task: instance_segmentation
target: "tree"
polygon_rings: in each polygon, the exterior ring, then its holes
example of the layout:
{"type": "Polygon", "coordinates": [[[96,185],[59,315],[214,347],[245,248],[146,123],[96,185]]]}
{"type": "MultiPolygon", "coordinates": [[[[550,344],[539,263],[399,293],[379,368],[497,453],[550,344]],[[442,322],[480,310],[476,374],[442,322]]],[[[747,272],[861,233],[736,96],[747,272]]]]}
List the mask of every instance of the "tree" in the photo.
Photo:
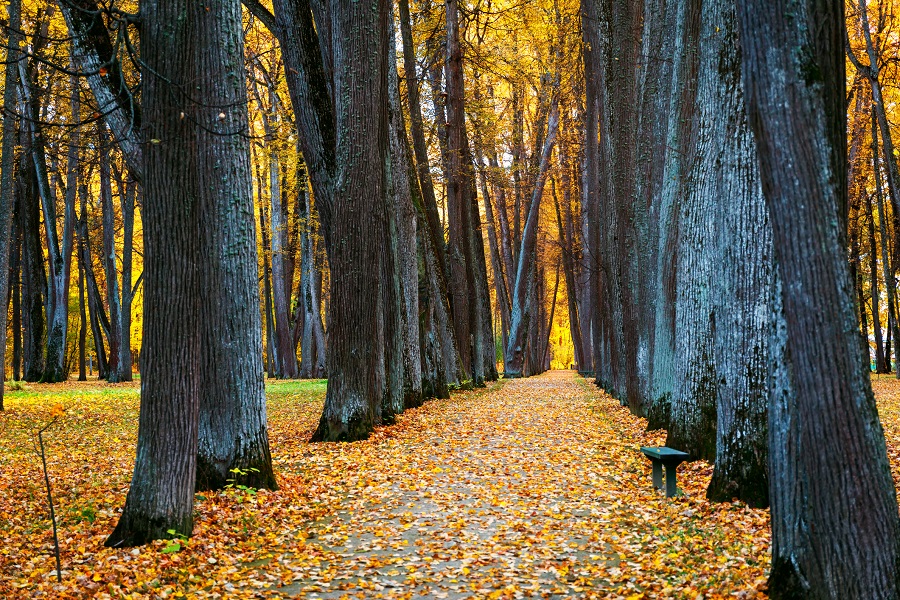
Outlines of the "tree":
{"type": "Polygon", "coordinates": [[[749,118],[758,147],[764,195],[771,217],[774,247],[781,281],[780,299],[785,321],[776,333],[786,345],[786,359],[777,369],[769,406],[770,488],[773,542],[770,594],[774,598],[821,597],[896,598],[899,519],[894,488],[853,308],[852,287],[846,256],[847,181],[843,2],[838,0],[790,2],[783,0],[737,0],[742,56],[742,75],[749,118]]]}
{"type": "Polygon", "coordinates": [[[142,39],[141,48],[145,146],[141,165],[144,189],[145,271],[145,314],[143,338],[141,402],[135,469],[126,502],[116,528],[105,543],[111,547],[140,545],[154,539],[170,537],[169,529],[186,536],[191,533],[197,461],[201,371],[201,329],[197,324],[201,316],[200,270],[203,258],[199,227],[203,208],[201,196],[195,128],[200,124],[208,126],[217,120],[217,109],[191,102],[185,86],[210,68],[200,59],[204,46],[216,43],[214,38],[196,38],[196,31],[219,17],[224,4],[212,3],[210,11],[193,2],[145,0],[142,4],[142,39]]]}
{"type": "Polygon", "coordinates": [[[198,323],[202,343],[199,356],[199,454],[197,462],[197,489],[221,489],[230,479],[255,488],[276,489],[269,448],[262,357],[262,327],[259,309],[258,264],[250,162],[247,97],[241,7],[237,0],[215,0],[189,10],[196,11],[195,35],[209,42],[195,44],[193,85],[197,90],[188,97],[197,104],[197,123],[193,132],[199,195],[199,235],[204,258],[198,284],[203,296],[198,323]]]}
{"type": "Polygon", "coordinates": [[[117,383],[126,380],[121,359],[123,354],[122,346],[123,338],[121,296],[119,291],[117,263],[115,249],[115,230],[111,175],[109,160],[109,141],[104,130],[105,124],[100,121],[98,130],[99,134],[98,146],[100,155],[99,159],[100,197],[103,226],[103,267],[105,276],[107,303],[109,310],[109,326],[108,330],[109,350],[109,370],[106,379],[111,383],[117,383]]]}
{"type": "Polygon", "coordinates": [[[389,156],[387,76],[389,7],[385,0],[367,4],[332,2],[330,6],[334,40],[341,47],[334,57],[334,79],[335,185],[329,215],[329,260],[332,277],[328,354],[329,381],[324,412],[313,440],[351,440],[366,437],[380,418],[382,400],[387,393],[388,377],[382,337],[379,333],[379,322],[387,309],[382,280],[386,262],[388,173],[385,157],[389,156]],[[375,296],[375,311],[372,306],[372,292],[375,296]]]}
{"type": "Polygon", "coordinates": [[[532,277],[531,272],[535,264],[537,232],[541,201],[559,125],[559,114],[558,97],[554,96],[547,127],[547,133],[541,154],[539,170],[532,196],[521,243],[513,288],[509,338],[508,344],[505,350],[505,375],[511,377],[522,376],[525,333],[529,325],[533,308],[527,300],[532,290],[532,277]]]}
{"type": "MultiPolygon", "coordinates": [[[[16,91],[18,87],[18,69],[17,62],[20,44],[21,16],[21,0],[11,0],[8,5],[8,14],[9,18],[4,83],[2,130],[2,147],[0,147],[0,298],[7,298],[10,279],[7,275],[11,245],[11,227],[15,197],[13,172],[15,161],[14,154],[16,131],[14,111],[16,103],[16,91]]],[[[6,349],[7,311],[0,311],[0,347],[6,349]]],[[[0,410],[3,410],[5,359],[0,370],[0,410]]]]}

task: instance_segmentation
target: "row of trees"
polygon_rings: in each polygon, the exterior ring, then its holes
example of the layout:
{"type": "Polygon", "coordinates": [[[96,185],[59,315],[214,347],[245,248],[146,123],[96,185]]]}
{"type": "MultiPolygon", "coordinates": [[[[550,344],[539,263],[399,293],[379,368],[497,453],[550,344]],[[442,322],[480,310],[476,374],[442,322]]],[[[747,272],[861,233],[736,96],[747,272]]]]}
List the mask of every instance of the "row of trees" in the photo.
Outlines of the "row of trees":
{"type": "MultiPolygon", "coordinates": [[[[591,352],[585,363],[596,369],[597,383],[621,399],[631,411],[668,430],[667,445],[716,464],[708,495],[713,500],[739,498],[755,506],[772,506],[773,554],[769,592],[775,597],[892,597],[896,596],[897,504],[856,317],[853,275],[847,260],[848,190],[845,95],[845,36],[843,3],[710,0],[583,1],[586,97],[583,255],[587,257],[589,329],[591,352]]],[[[859,73],[869,74],[874,131],[881,134],[890,172],[895,161],[882,100],[877,98],[877,70],[854,58],[859,73]]],[[[855,186],[860,186],[860,128],[853,137],[850,167],[856,166],[855,186]]],[[[862,28],[868,41],[870,30],[861,1],[862,28]]],[[[866,104],[860,84],[855,86],[858,106],[866,104]]]]}
{"type": "MultiPolygon", "coordinates": [[[[421,326],[446,332],[429,336],[431,351],[420,356],[425,394],[445,395],[447,386],[495,378],[497,359],[505,356],[508,375],[535,374],[549,367],[554,317],[577,313],[574,301],[556,312],[558,298],[575,288],[581,130],[578,121],[582,107],[577,5],[558,1],[510,8],[476,4],[455,21],[428,3],[398,5],[399,63],[394,102],[406,136],[396,138],[397,170],[407,163],[416,177],[398,187],[398,195],[409,195],[421,224],[406,234],[403,256],[420,255],[405,265],[405,296],[418,295],[420,312],[434,312],[421,326]],[[528,53],[510,54],[504,38],[524,21],[533,33],[519,37],[528,53]],[[417,294],[416,283],[432,288],[417,294]]],[[[6,68],[11,96],[6,105],[11,183],[4,188],[14,201],[8,299],[11,337],[7,360],[15,380],[62,382],[77,368],[81,380],[95,361],[101,379],[130,382],[143,346],[143,185],[139,186],[142,156],[139,19],[117,7],[104,8],[94,2],[26,3],[10,26],[10,57],[27,42],[27,51],[6,68]]],[[[325,321],[332,285],[318,200],[304,156],[304,139],[292,108],[290,76],[278,39],[275,15],[263,5],[250,2],[242,17],[254,205],[256,218],[265,368],[272,377],[321,377],[326,375],[325,321]]]]}
{"type": "Polygon", "coordinates": [[[633,411],[670,432],[667,444],[716,463],[709,497],[773,506],[773,594],[888,598],[896,595],[897,506],[856,322],[866,314],[861,250],[860,213],[867,216],[870,315],[877,315],[879,265],[890,315],[894,315],[891,233],[879,178],[884,171],[892,203],[896,169],[879,70],[884,40],[858,10],[868,61],[849,43],[857,74],[849,167],[860,170],[870,110],[874,198],[858,176],[848,196],[843,3],[742,0],[553,0],[523,4],[399,2],[352,3],[314,0],[233,1],[142,0],[139,14],[90,0],[67,0],[23,14],[20,0],[11,1],[9,13],[0,191],[0,262],[11,258],[10,291],[14,333],[45,381],[65,378],[72,249],[78,243],[80,353],[84,355],[88,330],[110,381],[129,376],[131,304],[143,284],[140,427],[134,476],[123,514],[107,544],[120,547],[191,530],[193,490],[221,488],[236,468],[247,486],[275,487],[266,429],[263,366],[278,377],[329,375],[327,397],[314,440],[356,440],[427,398],[496,378],[499,353],[508,377],[545,370],[560,286],[564,289],[575,362],[633,411]],[[138,251],[143,269],[135,279],[131,265],[138,251]]]}
{"type": "MultiPolygon", "coordinates": [[[[24,21],[18,1],[11,4],[4,125],[9,131],[4,178],[37,181],[34,195],[7,184],[2,193],[34,212],[40,199],[43,219],[29,220],[35,268],[51,267],[47,283],[28,280],[29,264],[13,265],[35,303],[23,309],[13,300],[13,337],[22,330],[47,352],[77,348],[85,355],[88,322],[104,374],[112,382],[129,378],[131,346],[121,332],[131,330],[129,302],[144,284],[140,346],[142,385],[138,456],[126,507],[108,545],[132,545],[165,535],[168,530],[189,531],[193,489],[220,488],[237,468],[248,486],[275,487],[266,433],[262,359],[277,377],[329,375],[327,402],[315,440],[350,440],[366,437],[374,426],[432,395],[446,396],[450,387],[497,378],[496,353],[487,264],[466,115],[458,7],[417,14],[418,25],[439,31],[427,68],[418,70],[409,9],[399,8],[406,76],[399,78],[390,5],[346,8],[301,2],[246,3],[250,18],[237,3],[142,3],[139,14],[85,0],[28,10],[24,21]],[[81,281],[80,344],[67,343],[67,333],[47,335],[33,322],[15,323],[21,313],[66,325],[74,239],[78,240],[81,281]],[[431,134],[438,134],[438,144],[425,143],[425,110],[410,115],[420,89],[417,72],[427,73],[432,96],[431,134]],[[101,278],[95,278],[91,251],[92,218],[102,222],[101,278]],[[439,147],[442,177],[437,187],[428,161],[433,146],[439,147]],[[137,282],[131,277],[136,225],[142,232],[137,282]],[[97,130],[91,144],[81,142],[90,127],[97,130]],[[60,153],[68,157],[66,170],[57,167],[60,153]],[[400,83],[405,83],[406,113],[401,103],[400,83]],[[22,43],[29,26],[34,44],[22,43]],[[328,316],[328,345],[322,313],[328,316]]],[[[552,110],[541,108],[550,141],[539,144],[541,176],[524,175],[525,141],[517,142],[522,159],[512,170],[534,187],[544,184],[558,119],[555,98],[552,110]]],[[[517,302],[534,295],[538,269],[532,263],[519,278],[517,302]]],[[[532,216],[516,255],[534,254],[537,225],[532,216]]],[[[540,326],[543,351],[531,371],[544,368],[550,326],[540,326]]],[[[515,213],[534,212],[540,201],[526,204],[517,185],[515,213]]],[[[39,375],[48,382],[68,377],[65,365],[52,376],[39,375]]],[[[518,328],[527,332],[530,303],[518,328]]]]}

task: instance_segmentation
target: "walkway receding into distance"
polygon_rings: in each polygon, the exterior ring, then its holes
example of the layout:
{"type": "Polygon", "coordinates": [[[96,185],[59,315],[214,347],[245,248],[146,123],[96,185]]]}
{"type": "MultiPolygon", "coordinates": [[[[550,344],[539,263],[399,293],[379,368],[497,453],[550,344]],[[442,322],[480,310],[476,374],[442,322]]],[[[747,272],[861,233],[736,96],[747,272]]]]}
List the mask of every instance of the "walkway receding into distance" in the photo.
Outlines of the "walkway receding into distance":
{"type": "Polygon", "coordinates": [[[298,458],[280,466],[285,472],[295,468],[323,486],[339,478],[345,485],[329,499],[330,508],[300,531],[283,532],[265,558],[245,565],[238,586],[279,580],[267,593],[304,598],[495,598],[680,596],[697,591],[752,594],[763,581],[768,549],[767,513],[736,505],[710,505],[702,495],[712,470],[702,463],[682,467],[686,497],[668,501],[651,487],[649,462],[637,451],[640,444],[662,444],[665,432],[644,432],[645,424],[586,381],[567,371],[557,371],[493,385],[486,390],[456,394],[449,401],[433,401],[402,416],[398,424],[381,429],[371,440],[350,444],[308,445],[298,458]]]}

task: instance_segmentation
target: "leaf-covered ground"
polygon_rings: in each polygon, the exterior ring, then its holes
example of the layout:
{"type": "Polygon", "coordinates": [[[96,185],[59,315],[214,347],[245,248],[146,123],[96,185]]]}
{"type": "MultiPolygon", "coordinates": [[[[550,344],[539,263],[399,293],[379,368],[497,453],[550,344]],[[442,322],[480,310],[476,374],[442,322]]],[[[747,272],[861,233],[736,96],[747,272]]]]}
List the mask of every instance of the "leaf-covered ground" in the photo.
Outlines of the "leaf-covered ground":
{"type": "MultiPolygon", "coordinates": [[[[350,444],[307,444],[323,404],[325,382],[287,382],[268,385],[271,437],[280,489],[276,492],[232,490],[197,495],[195,534],[178,552],[162,541],[138,549],[112,550],[101,547],[123,503],[133,464],[138,402],[138,388],[73,382],[7,393],[7,411],[0,416],[0,592],[2,598],[51,597],[169,597],[430,598],[750,597],[761,596],[768,560],[768,513],[737,504],[711,505],[703,497],[712,469],[702,462],[680,468],[680,482],[686,497],[668,500],[651,488],[649,464],[636,447],[664,441],[664,432],[644,432],[645,423],[570,372],[552,372],[540,377],[495,384],[485,390],[458,393],[404,414],[395,425],[379,429],[368,441],[350,444]],[[32,433],[49,419],[57,402],[67,410],[44,437],[60,526],[63,584],[56,583],[46,497],[32,433]]],[[[884,378],[874,381],[896,473],[900,432],[897,379],[884,378]]]]}

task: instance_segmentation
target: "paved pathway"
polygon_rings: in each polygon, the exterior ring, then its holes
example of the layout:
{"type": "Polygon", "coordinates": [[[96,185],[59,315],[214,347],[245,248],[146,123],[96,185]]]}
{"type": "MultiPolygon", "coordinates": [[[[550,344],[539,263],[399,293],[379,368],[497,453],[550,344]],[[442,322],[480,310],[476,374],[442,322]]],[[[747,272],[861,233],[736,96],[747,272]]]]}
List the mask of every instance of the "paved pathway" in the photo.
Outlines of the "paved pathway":
{"type": "Polygon", "coordinates": [[[449,401],[433,401],[405,415],[373,440],[347,445],[315,445],[304,469],[317,465],[323,479],[338,470],[349,483],[327,503],[340,509],[275,544],[286,549],[259,563],[259,571],[290,570],[291,577],[261,594],[308,598],[500,598],[669,597],[679,597],[694,584],[692,576],[709,563],[702,553],[691,557],[692,547],[713,557],[729,548],[722,542],[729,533],[713,527],[698,534],[703,515],[695,514],[696,497],[669,502],[651,488],[649,463],[636,451],[639,444],[660,441],[660,433],[646,434],[640,421],[571,372],[550,372],[539,377],[509,381],[483,392],[454,395],[449,401]],[[291,544],[302,545],[302,550],[290,551],[291,544]]]}

